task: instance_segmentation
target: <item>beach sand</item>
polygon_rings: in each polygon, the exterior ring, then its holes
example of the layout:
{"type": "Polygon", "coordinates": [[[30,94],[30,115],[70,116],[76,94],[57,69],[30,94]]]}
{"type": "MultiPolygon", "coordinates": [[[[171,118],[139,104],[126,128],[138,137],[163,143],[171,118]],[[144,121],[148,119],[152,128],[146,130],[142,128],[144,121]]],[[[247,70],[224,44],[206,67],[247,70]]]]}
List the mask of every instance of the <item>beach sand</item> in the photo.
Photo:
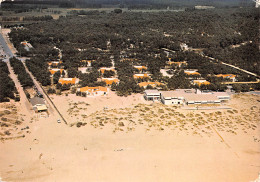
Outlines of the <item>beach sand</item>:
{"type": "MultiPolygon", "coordinates": [[[[67,96],[51,96],[69,124],[57,123],[57,119],[52,116],[48,118],[37,118],[37,115],[23,114],[23,108],[19,108],[19,103],[13,103],[17,109],[16,115],[23,118],[22,123],[18,126],[1,127],[1,133],[10,128],[11,135],[1,135],[0,150],[0,177],[7,182],[84,182],[88,181],[99,182],[114,182],[118,181],[131,182],[164,182],[171,181],[185,182],[189,181],[196,182],[217,182],[221,181],[236,182],[254,181],[260,171],[260,136],[259,125],[260,97],[246,94],[235,95],[227,105],[233,109],[226,110],[206,110],[192,111],[170,106],[165,106],[159,103],[144,102],[141,93],[127,97],[118,97],[112,92],[108,97],[84,98],[71,95],[67,96]],[[18,135],[15,130],[23,131],[24,137],[16,138],[9,138],[18,135]],[[20,130],[28,125],[29,129],[20,130]],[[79,126],[78,122],[83,122],[79,126]]],[[[1,110],[9,109],[1,104],[1,110]]],[[[8,117],[4,115],[0,117],[8,117]]]]}

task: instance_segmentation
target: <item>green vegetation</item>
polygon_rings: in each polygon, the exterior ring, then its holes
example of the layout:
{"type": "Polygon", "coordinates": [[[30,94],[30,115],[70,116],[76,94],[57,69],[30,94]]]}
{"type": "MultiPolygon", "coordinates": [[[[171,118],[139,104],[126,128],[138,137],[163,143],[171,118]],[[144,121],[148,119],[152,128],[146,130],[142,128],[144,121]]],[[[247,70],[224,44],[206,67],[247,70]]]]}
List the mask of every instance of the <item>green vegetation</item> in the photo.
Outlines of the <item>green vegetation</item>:
{"type": "Polygon", "coordinates": [[[6,63],[1,61],[0,62],[0,102],[8,102],[9,100],[9,98],[14,99],[15,99],[15,97],[14,93],[17,93],[17,91],[15,87],[15,85],[13,81],[9,76],[9,71],[6,63]]]}
{"type": "MultiPolygon", "coordinates": [[[[225,66],[219,63],[212,62],[202,56],[192,52],[185,52],[181,51],[180,43],[185,43],[190,47],[199,49],[207,55],[218,58],[222,61],[227,62],[256,73],[259,73],[259,51],[257,51],[258,39],[258,28],[259,14],[257,9],[253,8],[223,8],[225,9],[197,10],[189,9],[188,11],[178,12],[167,11],[161,12],[122,12],[118,9],[109,13],[96,11],[71,11],[67,17],[61,17],[57,20],[44,21],[38,24],[25,25],[25,29],[13,29],[9,35],[16,48],[20,49],[20,42],[26,40],[30,42],[34,48],[27,53],[32,56],[32,63],[37,69],[29,68],[29,61],[27,61],[28,67],[31,71],[36,70],[34,74],[39,81],[44,85],[49,85],[46,62],[57,59],[57,50],[54,49],[55,46],[62,50],[62,58],[64,69],[68,70],[68,76],[73,77],[78,76],[81,80],[82,86],[98,85],[97,78],[99,77],[97,70],[101,67],[111,67],[113,58],[120,83],[119,85],[113,85],[113,89],[116,89],[120,95],[125,95],[143,91],[136,84],[149,78],[139,79],[134,79],[133,74],[137,72],[133,67],[134,64],[147,66],[148,70],[151,75],[150,81],[159,81],[165,83],[170,88],[186,88],[191,86],[187,77],[179,68],[176,69],[174,75],[171,79],[163,77],[159,70],[165,67],[168,58],[166,52],[161,48],[168,48],[176,51],[176,53],[170,53],[169,57],[172,57],[174,61],[185,61],[189,64],[184,69],[197,69],[201,76],[213,82],[210,88],[217,90],[222,90],[226,88],[222,85],[220,85],[221,79],[216,78],[212,75],[223,73],[236,74],[238,77],[238,81],[244,81],[255,80],[255,77],[249,77],[245,74],[225,66]],[[80,61],[84,59],[95,59],[96,61],[92,63],[93,71],[88,74],[82,74],[78,73],[77,68],[83,64],[80,61]],[[122,62],[122,58],[133,58],[137,60],[136,62],[122,62]],[[246,44],[232,49],[233,44],[240,44],[244,43],[246,44]],[[45,84],[43,80],[47,80],[45,84]]],[[[113,72],[105,72],[104,76],[109,77],[113,76],[113,72]]]]}
{"type": "Polygon", "coordinates": [[[30,87],[34,85],[33,81],[28,73],[27,73],[23,64],[21,61],[14,57],[10,58],[10,63],[14,70],[15,74],[17,74],[18,78],[19,81],[24,88],[26,87],[30,87]]]}
{"type": "Polygon", "coordinates": [[[50,75],[47,68],[47,64],[48,63],[44,62],[44,59],[39,57],[33,57],[32,59],[28,59],[25,61],[26,65],[30,71],[43,86],[46,86],[51,84],[50,75]]]}

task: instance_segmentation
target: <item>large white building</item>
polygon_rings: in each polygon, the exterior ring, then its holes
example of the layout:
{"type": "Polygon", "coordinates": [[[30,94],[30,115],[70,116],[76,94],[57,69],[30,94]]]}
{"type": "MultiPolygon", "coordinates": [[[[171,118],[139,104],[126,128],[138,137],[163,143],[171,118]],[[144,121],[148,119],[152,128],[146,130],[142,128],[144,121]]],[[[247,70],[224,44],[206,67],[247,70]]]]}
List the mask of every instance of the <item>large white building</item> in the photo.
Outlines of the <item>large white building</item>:
{"type": "Polygon", "coordinates": [[[214,92],[210,91],[206,92],[203,92],[197,89],[176,89],[178,90],[170,91],[163,91],[159,92],[158,90],[146,90],[144,96],[145,100],[161,100],[162,103],[166,105],[180,105],[205,104],[219,104],[223,101],[228,100],[230,100],[230,96],[225,92],[214,92]]]}
{"type": "Polygon", "coordinates": [[[162,93],[157,90],[145,90],[144,95],[145,100],[151,101],[160,100],[161,94],[162,93]]]}

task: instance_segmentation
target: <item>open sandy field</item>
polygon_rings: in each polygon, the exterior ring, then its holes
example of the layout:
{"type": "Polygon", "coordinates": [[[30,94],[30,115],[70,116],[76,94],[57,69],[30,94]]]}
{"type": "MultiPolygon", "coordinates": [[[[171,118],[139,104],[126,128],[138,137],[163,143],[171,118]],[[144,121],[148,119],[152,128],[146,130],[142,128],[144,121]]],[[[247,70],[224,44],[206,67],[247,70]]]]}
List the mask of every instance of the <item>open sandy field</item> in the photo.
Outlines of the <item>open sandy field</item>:
{"type": "Polygon", "coordinates": [[[61,112],[69,124],[57,123],[57,117],[41,118],[24,111],[18,103],[0,104],[1,117],[0,144],[0,177],[7,182],[84,182],[88,181],[95,182],[114,182],[118,181],[131,182],[169,182],[175,181],[182,182],[190,181],[195,182],[249,182],[257,179],[260,171],[260,133],[259,126],[260,96],[248,95],[235,95],[227,105],[233,109],[226,110],[185,110],[171,106],[165,106],[159,103],[145,102],[140,94],[124,97],[117,97],[113,92],[107,97],[85,98],[72,95],[66,96],[51,96],[61,112]]]}

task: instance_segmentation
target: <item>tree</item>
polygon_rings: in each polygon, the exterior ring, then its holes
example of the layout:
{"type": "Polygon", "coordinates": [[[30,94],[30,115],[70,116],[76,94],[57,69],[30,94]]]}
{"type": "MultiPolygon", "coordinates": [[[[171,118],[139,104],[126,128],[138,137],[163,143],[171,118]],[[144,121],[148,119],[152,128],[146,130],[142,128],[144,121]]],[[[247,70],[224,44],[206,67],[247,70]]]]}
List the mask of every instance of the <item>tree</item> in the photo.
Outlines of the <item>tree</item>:
{"type": "Polygon", "coordinates": [[[111,70],[105,70],[103,76],[105,78],[109,78],[114,76],[115,74],[115,72],[111,70]]]}
{"type": "Polygon", "coordinates": [[[240,84],[233,84],[233,86],[232,87],[235,92],[240,93],[242,90],[242,88],[240,84]]]}
{"type": "Polygon", "coordinates": [[[57,84],[61,75],[60,71],[58,71],[54,73],[53,78],[53,83],[56,84],[57,84]]]}
{"type": "Polygon", "coordinates": [[[111,86],[111,90],[114,91],[116,91],[117,87],[116,83],[114,81],[111,86]]]}

